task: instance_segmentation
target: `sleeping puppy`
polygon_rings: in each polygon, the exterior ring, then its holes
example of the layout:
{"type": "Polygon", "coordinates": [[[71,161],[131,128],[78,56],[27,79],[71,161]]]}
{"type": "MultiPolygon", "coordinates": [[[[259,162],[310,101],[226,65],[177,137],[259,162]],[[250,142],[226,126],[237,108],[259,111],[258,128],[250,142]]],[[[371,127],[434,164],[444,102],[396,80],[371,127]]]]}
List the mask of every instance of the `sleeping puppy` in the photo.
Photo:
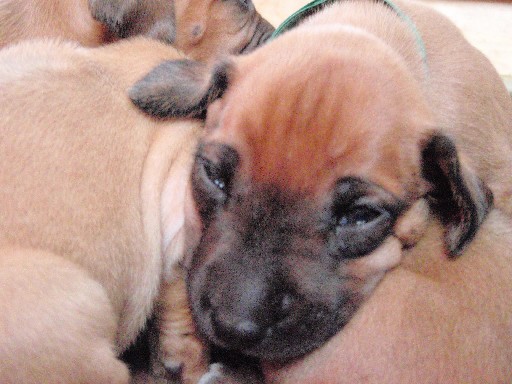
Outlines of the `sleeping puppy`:
{"type": "Polygon", "coordinates": [[[203,60],[225,53],[233,53],[248,52],[268,37],[273,30],[270,24],[261,17],[250,0],[233,0],[225,1],[203,0],[162,0],[154,1],[132,0],[5,0],[0,3],[0,47],[24,39],[39,37],[59,37],[76,41],[87,46],[97,46],[115,40],[136,35],[143,35],[161,40],[171,44],[196,59],[203,60]]]}
{"type": "Polygon", "coordinates": [[[268,361],[288,361],[318,348],[344,327],[370,296],[387,272],[397,267],[407,255],[416,255],[415,250],[434,222],[443,229],[436,232],[439,252],[433,255],[463,266],[455,257],[464,255],[492,207],[510,216],[512,154],[510,129],[512,103],[500,78],[487,59],[466,42],[454,26],[432,10],[412,2],[338,1],[251,54],[219,62],[211,72],[191,61],[167,62],[154,69],[131,90],[132,101],[147,112],[159,116],[201,115],[208,104],[205,132],[197,148],[186,201],[187,281],[194,318],[200,333],[215,346],[268,361]]]}
{"type": "MultiPolygon", "coordinates": [[[[176,281],[180,276],[177,265],[182,254],[183,201],[200,122],[182,119],[160,120],[149,118],[134,107],[125,93],[129,86],[160,62],[182,57],[175,49],[154,40],[136,38],[99,48],[82,48],[71,42],[45,41],[26,41],[0,51],[0,207],[0,383],[5,384],[54,383],[127,384],[130,378],[127,367],[117,358],[135,339],[154,307],[161,280],[176,281]]],[[[174,360],[183,364],[183,382],[195,382],[205,372],[207,361],[205,355],[192,353],[203,348],[194,337],[183,284],[176,283],[174,302],[166,304],[173,309],[177,327],[173,330],[182,350],[173,354],[174,360]]]]}

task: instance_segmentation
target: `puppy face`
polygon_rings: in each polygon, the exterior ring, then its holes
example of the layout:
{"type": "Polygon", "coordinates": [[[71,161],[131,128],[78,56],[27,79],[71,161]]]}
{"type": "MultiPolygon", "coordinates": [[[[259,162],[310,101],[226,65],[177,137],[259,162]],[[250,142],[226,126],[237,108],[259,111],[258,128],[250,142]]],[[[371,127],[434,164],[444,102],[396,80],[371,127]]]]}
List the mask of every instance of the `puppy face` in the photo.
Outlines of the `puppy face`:
{"type": "Polygon", "coordinates": [[[268,38],[273,31],[273,27],[261,17],[254,7],[251,0],[179,0],[153,1],[131,0],[90,0],[91,9],[95,18],[107,24],[113,33],[121,38],[141,34],[165,41],[184,51],[187,55],[199,60],[203,60],[228,53],[248,52],[268,38]]]}
{"type": "MultiPolygon", "coordinates": [[[[185,108],[203,105],[213,98],[219,98],[208,109],[205,132],[197,151],[191,179],[190,196],[186,214],[190,248],[188,282],[191,306],[200,332],[218,346],[267,360],[286,360],[303,354],[320,345],[344,326],[386,273],[400,262],[404,247],[413,247],[432,211],[445,223],[448,256],[458,255],[472,238],[492,202],[491,192],[460,163],[453,141],[433,130],[429,111],[418,86],[403,64],[379,41],[363,33],[346,29],[327,30],[320,28],[301,33],[293,31],[251,54],[215,68],[208,80],[200,82],[193,93],[176,82],[166,81],[166,98],[161,107],[173,115],[185,108]],[[169,103],[169,95],[179,95],[179,101],[169,103]],[[326,42],[320,50],[318,41],[326,42]]],[[[142,88],[157,78],[150,75],[131,93],[136,102],[142,88]]],[[[175,64],[178,69],[187,64],[181,62],[175,64]]]]}

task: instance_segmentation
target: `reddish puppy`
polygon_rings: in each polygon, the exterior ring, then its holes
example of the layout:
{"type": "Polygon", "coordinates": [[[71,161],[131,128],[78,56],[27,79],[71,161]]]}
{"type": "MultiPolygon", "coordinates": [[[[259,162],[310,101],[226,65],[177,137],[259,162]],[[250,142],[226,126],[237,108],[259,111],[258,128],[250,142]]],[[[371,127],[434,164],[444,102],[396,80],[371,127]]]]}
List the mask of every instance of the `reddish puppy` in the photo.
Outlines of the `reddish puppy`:
{"type": "Polygon", "coordinates": [[[208,106],[206,128],[197,150],[187,199],[188,287],[194,318],[200,333],[214,345],[267,361],[286,362],[319,347],[349,323],[333,347],[337,356],[352,356],[343,367],[354,375],[325,377],[330,382],[408,382],[413,380],[432,383],[445,376],[452,382],[509,382],[512,314],[508,304],[512,296],[510,253],[497,244],[487,253],[486,246],[510,231],[512,147],[510,129],[512,102],[492,64],[468,43],[449,21],[423,5],[399,1],[395,3],[353,1],[333,4],[254,53],[220,63],[211,71],[190,61],[168,62],[158,67],[132,89],[131,98],[147,112],[163,116],[199,113],[208,106]],[[370,337],[394,348],[388,356],[396,356],[394,370],[385,376],[386,367],[375,353],[369,362],[363,352],[371,346],[370,337]],[[421,347],[407,348],[410,335],[423,335],[433,327],[434,340],[411,338],[421,347]],[[372,299],[363,305],[390,269],[394,269],[372,299]],[[390,313],[383,316],[386,328],[378,321],[388,304],[390,313]],[[441,375],[432,367],[445,360],[441,375]],[[421,368],[422,350],[429,351],[421,368]],[[360,314],[350,321],[363,304],[360,314]]]}

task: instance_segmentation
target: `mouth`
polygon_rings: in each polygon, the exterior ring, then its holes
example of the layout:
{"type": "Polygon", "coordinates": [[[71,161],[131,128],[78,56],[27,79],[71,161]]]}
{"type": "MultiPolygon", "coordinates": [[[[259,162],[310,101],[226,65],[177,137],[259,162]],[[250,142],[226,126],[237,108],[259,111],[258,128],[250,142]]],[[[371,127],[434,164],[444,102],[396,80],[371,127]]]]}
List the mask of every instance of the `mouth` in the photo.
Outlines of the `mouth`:
{"type": "MultiPolygon", "coordinates": [[[[261,334],[256,337],[241,338],[237,337],[232,337],[229,339],[223,335],[219,335],[218,328],[212,320],[212,317],[207,315],[207,320],[202,322],[201,328],[208,338],[216,346],[229,351],[240,353],[247,356],[274,362],[284,362],[303,355],[318,347],[335,334],[338,331],[329,326],[322,327],[307,321],[300,325],[289,327],[286,323],[278,324],[267,329],[261,334]]],[[[316,316],[322,317],[320,310],[316,316]]]]}

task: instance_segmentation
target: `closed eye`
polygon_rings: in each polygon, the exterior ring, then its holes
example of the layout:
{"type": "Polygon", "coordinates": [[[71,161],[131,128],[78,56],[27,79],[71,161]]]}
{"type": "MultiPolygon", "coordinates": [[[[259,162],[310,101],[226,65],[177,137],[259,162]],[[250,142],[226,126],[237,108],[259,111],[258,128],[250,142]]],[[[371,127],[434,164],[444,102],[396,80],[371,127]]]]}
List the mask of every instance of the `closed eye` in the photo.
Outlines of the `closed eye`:
{"type": "Polygon", "coordinates": [[[382,244],[391,233],[395,222],[404,206],[402,201],[379,186],[365,180],[353,177],[345,177],[338,181],[335,188],[331,205],[329,209],[329,253],[337,260],[358,258],[367,255],[382,244]]]}
{"type": "Polygon", "coordinates": [[[343,209],[338,212],[337,217],[338,217],[336,226],[337,230],[347,227],[361,227],[370,223],[377,219],[386,212],[383,210],[364,205],[359,206],[355,206],[348,209],[343,209]]]}
{"type": "Polygon", "coordinates": [[[349,207],[339,209],[336,215],[336,223],[333,233],[332,254],[337,259],[351,259],[360,257],[366,255],[379,246],[386,237],[390,234],[394,220],[391,214],[385,209],[381,207],[375,207],[367,205],[356,205],[349,207]]]}
{"type": "Polygon", "coordinates": [[[200,143],[195,158],[192,174],[192,185],[193,197],[204,224],[206,226],[230,198],[230,194],[233,187],[235,173],[239,162],[239,156],[235,149],[226,145],[214,142],[200,143]]]}
{"type": "Polygon", "coordinates": [[[227,180],[222,171],[218,166],[211,161],[201,156],[200,160],[202,164],[204,171],[206,177],[209,182],[220,191],[225,192],[227,187],[227,180]]]}

